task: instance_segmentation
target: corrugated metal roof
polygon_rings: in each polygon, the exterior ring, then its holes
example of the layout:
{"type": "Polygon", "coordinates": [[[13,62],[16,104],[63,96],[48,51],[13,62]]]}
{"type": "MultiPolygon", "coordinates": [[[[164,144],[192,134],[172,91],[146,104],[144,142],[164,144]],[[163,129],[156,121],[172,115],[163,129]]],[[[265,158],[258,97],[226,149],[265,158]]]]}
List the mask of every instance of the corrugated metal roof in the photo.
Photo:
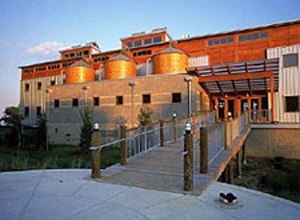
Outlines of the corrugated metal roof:
{"type": "Polygon", "coordinates": [[[127,56],[123,54],[119,54],[114,56],[108,61],[111,61],[122,60],[127,61],[134,61],[132,59],[127,56]]]}
{"type": "Polygon", "coordinates": [[[84,61],[82,60],[78,61],[73,64],[69,66],[71,67],[85,67],[90,68],[90,65],[84,61]]]}
{"type": "Polygon", "coordinates": [[[170,46],[170,47],[167,48],[155,54],[156,55],[170,53],[175,53],[186,54],[183,52],[182,51],[170,46]]]}

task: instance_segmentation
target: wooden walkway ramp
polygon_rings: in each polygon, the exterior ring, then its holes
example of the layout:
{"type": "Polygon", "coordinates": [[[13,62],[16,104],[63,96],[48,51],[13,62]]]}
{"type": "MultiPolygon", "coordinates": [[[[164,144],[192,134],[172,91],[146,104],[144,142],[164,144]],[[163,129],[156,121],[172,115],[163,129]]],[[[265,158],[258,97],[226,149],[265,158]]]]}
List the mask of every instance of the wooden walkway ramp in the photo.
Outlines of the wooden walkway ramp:
{"type": "MultiPolygon", "coordinates": [[[[200,195],[202,191],[206,189],[210,182],[218,179],[226,167],[229,163],[241,149],[246,138],[250,131],[250,127],[244,126],[235,136],[232,132],[236,129],[232,129],[228,133],[228,137],[233,137],[232,142],[228,141],[228,146],[225,151],[223,142],[224,137],[223,133],[224,125],[218,125],[218,129],[221,133],[216,132],[214,128],[209,130],[208,139],[208,164],[209,172],[205,174],[200,174],[200,154],[199,135],[194,134],[194,190],[190,192],[184,191],[184,173],[183,138],[179,139],[178,144],[171,143],[167,144],[163,147],[157,146],[128,159],[127,165],[123,166],[118,164],[101,171],[101,177],[98,181],[143,188],[171,192],[183,193],[187,194],[200,195]]],[[[230,126],[234,126],[234,122],[227,125],[230,130],[230,126]]],[[[240,121],[235,125],[240,127],[240,121]]]]}

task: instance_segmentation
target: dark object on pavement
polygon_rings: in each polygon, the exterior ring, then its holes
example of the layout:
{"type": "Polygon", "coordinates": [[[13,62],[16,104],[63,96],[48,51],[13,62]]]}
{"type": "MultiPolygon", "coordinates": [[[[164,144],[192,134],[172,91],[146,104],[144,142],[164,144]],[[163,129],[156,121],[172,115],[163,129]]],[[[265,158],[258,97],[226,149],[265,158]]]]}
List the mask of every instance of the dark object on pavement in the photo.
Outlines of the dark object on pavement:
{"type": "Polygon", "coordinates": [[[219,196],[220,201],[226,204],[233,204],[237,202],[237,197],[235,196],[231,193],[226,194],[224,193],[220,193],[220,198],[219,196]]]}

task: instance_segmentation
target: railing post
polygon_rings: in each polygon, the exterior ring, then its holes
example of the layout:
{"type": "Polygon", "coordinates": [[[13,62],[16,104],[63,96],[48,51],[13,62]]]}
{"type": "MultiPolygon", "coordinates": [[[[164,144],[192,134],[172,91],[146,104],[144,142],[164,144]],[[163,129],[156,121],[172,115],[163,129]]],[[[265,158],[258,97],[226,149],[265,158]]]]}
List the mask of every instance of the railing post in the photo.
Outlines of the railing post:
{"type": "Polygon", "coordinates": [[[224,147],[225,151],[227,148],[227,123],[228,125],[227,120],[225,117],[224,122],[224,147]]]}
{"type": "MultiPolygon", "coordinates": [[[[127,151],[126,140],[123,140],[120,144],[120,164],[122,165],[126,165],[127,163],[127,151]]],[[[125,125],[121,125],[120,128],[120,137],[121,139],[126,138],[126,133],[127,129],[125,125]]]]}
{"type": "Polygon", "coordinates": [[[196,131],[195,127],[196,129],[196,120],[194,112],[191,116],[192,120],[192,133],[195,134],[195,129],[196,131]]]}
{"type": "Polygon", "coordinates": [[[163,120],[158,121],[160,122],[160,146],[163,147],[164,145],[164,124],[163,120]]]}
{"type": "Polygon", "coordinates": [[[206,127],[201,127],[200,130],[200,173],[208,173],[208,128],[206,127]]]}
{"type": "Polygon", "coordinates": [[[231,116],[229,119],[229,130],[230,128],[229,133],[229,146],[231,147],[233,143],[233,122],[231,116]]]}
{"type": "MultiPolygon", "coordinates": [[[[98,149],[92,150],[91,154],[92,160],[92,172],[91,177],[94,179],[100,178],[101,174],[101,170],[100,172],[101,166],[101,150],[100,148],[98,149]]],[[[99,125],[100,124],[96,123],[94,125],[94,131],[92,134],[91,145],[94,146],[100,146],[101,142],[101,134],[99,130],[99,125]]]]}
{"type": "Polygon", "coordinates": [[[174,143],[177,143],[178,135],[177,121],[176,114],[174,114],[173,117],[173,137],[174,143]]]}
{"type": "Polygon", "coordinates": [[[187,191],[192,191],[193,189],[193,136],[191,130],[192,130],[191,125],[189,122],[186,125],[185,133],[184,138],[184,190],[187,191]]]}

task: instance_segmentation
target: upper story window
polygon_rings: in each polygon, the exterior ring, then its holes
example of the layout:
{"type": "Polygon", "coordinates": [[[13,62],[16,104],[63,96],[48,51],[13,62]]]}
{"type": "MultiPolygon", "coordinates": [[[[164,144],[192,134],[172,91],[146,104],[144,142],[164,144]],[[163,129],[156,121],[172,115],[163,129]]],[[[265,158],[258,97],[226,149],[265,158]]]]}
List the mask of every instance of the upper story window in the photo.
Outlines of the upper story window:
{"type": "Polygon", "coordinates": [[[33,69],[26,69],[25,68],[24,73],[30,74],[28,73],[33,73],[33,69]]]}
{"type": "Polygon", "coordinates": [[[296,53],[292,54],[289,54],[283,55],[283,65],[285,68],[288,67],[297,67],[298,65],[298,54],[296,53]]]}
{"type": "Polygon", "coordinates": [[[151,55],[152,53],[152,51],[150,50],[142,50],[144,51],[134,52],[133,55],[134,57],[138,56],[151,55]]]}
{"type": "Polygon", "coordinates": [[[211,40],[208,41],[208,46],[210,46],[222,44],[232,43],[234,41],[233,38],[234,37],[226,37],[228,38],[224,38],[211,40]]]}
{"type": "Polygon", "coordinates": [[[25,92],[28,92],[30,88],[30,87],[29,83],[26,83],[25,86],[25,92]]]}
{"type": "Polygon", "coordinates": [[[134,46],[137,47],[141,46],[141,40],[136,40],[138,41],[134,41],[134,46]]]}
{"type": "Polygon", "coordinates": [[[290,97],[285,97],[285,104],[286,104],[285,108],[286,112],[298,112],[300,111],[299,108],[299,102],[300,96],[292,96],[290,97]]]}
{"type": "Polygon", "coordinates": [[[60,106],[60,100],[59,99],[55,99],[54,102],[54,108],[59,108],[60,106]]]}
{"type": "Polygon", "coordinates": [[[60,68],[60,64],[56,64],[48,66],[48,70],[56,69],[60,68]]]}
{"type": "Polygon", "coordinates": [[[94,62],[106,61],[109,60],[109,57],[107,56],[103,57],[99,57],[94,59],[94,62]]]}
{"type": "Polygon", "coordinates": [[[132,42],[128,42],[125,44],[127,48],[132,48],[132,42]]]}
{"type": "Polygon", "coordinates": [[[88,50],[84,50],[86,51],[83,51],[84,56],[88,56],[89,55],[89,51],[88,50]]]}
{"type": "Polygon", "coordinates": [[[268,33],[266,32],[263,32],[259,33],[251,34],[243,35],[239,36],[239,41],[243,41],[254,40],[263,38],[267,38],[268,37],[268,33]]]}
{"type": "Polygon", "coordinates": [[[81,57],[82,56],[82,52],[80,51],[76,53],[77,58],[78,57],[81,57]]]}
{"type": "Polygon", "coordinates": [[[68,59],[69,58],[69,54],[66,54],[65,57],[65,59],[68,59]]]}
{"type": "Polygon", "coordinates": [[[75,53],[71,53],[70,56],[71,58],[75,57],[75,53]]]}
{"type": "Polygon", "coordinates": [[[44,66],[42,67],[38,67],[34,70],[36,70],[36,72],[45,71],[46,69],[46,67],[44,66]]]}
{"type": "Polygon", "coordinates": [[[154,43],[157,43],[162,41],[162,37],[160,36],[156,37],[154,37],[153,40],[154,43]]]}
{"type": "Polygon", "coordinates": [[[152,38],[149,38],[144,40],[144,45],[147,45],[152,43],[152,38]]]}

